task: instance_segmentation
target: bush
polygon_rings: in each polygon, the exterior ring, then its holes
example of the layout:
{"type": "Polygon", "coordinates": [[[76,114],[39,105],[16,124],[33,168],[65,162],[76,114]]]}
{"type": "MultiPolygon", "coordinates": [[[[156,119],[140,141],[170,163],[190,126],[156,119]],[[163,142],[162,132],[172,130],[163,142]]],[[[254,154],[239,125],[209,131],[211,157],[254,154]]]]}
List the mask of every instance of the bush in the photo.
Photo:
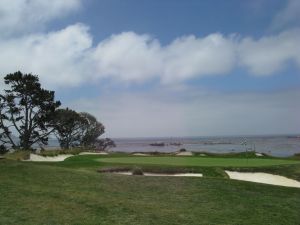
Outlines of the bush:
{"type": "Polygon", "coordinates": [[[141,168],[136,167],[136,169],[135,167],[132,171],[132,175],[143,175],[143,172],[141,168]]]}
{"type": "Polygon", "coordinates": [[[8,151],[8,150],[4,145],[0,145],[0,155],[3,155],[7,153],[8,151]]]}
{"type": "Polygon", "coordinates": [[[7,159],[20,161],[23,160],[28,160],[30,157],[30,151],[20,150],[16,150],[18,151],[15,151],[11,153],[6,154],[5,157],[7,159]]]}
{"type": "Polygon", "coordinates": [[[178,151],[180,152],[184,152],[188,151],[184,148],[183,148],[178,151]]]}

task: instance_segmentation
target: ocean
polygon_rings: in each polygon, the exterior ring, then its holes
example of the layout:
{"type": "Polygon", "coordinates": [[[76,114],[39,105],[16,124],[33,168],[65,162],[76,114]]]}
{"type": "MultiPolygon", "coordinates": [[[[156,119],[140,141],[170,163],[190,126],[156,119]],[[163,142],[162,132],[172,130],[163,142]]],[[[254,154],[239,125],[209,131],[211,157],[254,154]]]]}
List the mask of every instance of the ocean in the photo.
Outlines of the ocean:
{"type": "Polygon", "coordinates": [[[189,151],[201,152],[224,153],[234,152],[253,151],[264,153],[274,156],[286,157],[291,156],[297,153],[300,153],[300,135],[295,135],[289,136],[247,136],[243,137],[239,136],[223,137],[181,137],[159,138],[115,138],[116,147],[110,149],[110,151],[123,152],[151,152],[155,151],[162,152],[173,152],[183,148],[189,151]]]}

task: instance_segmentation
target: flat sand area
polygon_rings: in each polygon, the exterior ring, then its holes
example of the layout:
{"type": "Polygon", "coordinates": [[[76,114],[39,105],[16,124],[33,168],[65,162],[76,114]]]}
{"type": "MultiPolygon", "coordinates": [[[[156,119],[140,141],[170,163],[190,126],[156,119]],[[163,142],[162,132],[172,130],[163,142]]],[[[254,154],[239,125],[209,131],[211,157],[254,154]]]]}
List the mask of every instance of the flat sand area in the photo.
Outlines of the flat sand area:
{"type": "MultiPolygon", "coordinates": [[[[174,174],[158,173],[143,173],[144,176],[165,176],[182,177],[201,177],[204,176],[200,173],[180,173],[174,174]]],[[[112,172],[115,174],[128,175],[132,175],[132,172],[112,172]]]]}
{"type": "Polygon", "coordinates": [[[290,179],[283,176],[275,175],[266,173],[258,172],[253,172],[255,173],[249,172],[241,172],[225,171],[231,179],[247,181],[261,183],[267,184],[284,186],[291,187],[295,187],[300,188],[300,182],[296,180],[290,179]]]}
{"type": "Polygon", "coordinates": [[[185,152],[180,152],[175,155],[179,156],[191,156],[194,154],[191,152],[187,151],[185,152]]]}

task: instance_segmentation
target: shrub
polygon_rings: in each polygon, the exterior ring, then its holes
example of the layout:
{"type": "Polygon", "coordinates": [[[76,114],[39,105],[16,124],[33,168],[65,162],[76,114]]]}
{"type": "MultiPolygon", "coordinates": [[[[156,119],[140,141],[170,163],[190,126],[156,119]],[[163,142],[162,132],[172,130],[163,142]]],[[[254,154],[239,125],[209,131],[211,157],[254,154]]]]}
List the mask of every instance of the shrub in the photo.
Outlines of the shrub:
{"type": "Polygon", "coordinates": [[[181,152],[185,152],[188,151],[184,148],[182,148],[178,151],[181,152]]]}
{"type": "Polygon", "coordinates": [[[30,151],[18,150],[16,151],[15,151],[11,153],[6,154],[5,157],[7,159],[20,161],[23,160],[28,160],[30,157],[30,151]]]}
{"type": "Polygon", "coordinates": [[[3,155],[7,153],[8,151],[8,150],[4,145],[0,145],[0,155],[3,155]]]}
{"type": "Polygon", "coordinates": [[[132,175],[143,175],[143,172],[141,168],[136,167],[136,169],[135,167],[132,171],[132,175]]]}

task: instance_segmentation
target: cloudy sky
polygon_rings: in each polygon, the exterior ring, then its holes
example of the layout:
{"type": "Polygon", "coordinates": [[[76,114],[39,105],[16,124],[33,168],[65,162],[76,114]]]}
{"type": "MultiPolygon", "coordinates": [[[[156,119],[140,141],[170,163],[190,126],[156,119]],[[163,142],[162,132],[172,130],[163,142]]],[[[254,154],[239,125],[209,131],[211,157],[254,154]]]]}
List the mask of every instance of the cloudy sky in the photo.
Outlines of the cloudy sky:
{"type": "Polygon", "coordinates": [[[214,0],[73,0],[0,0],[0,77],[17,70],[38,75],[43,86],[56,91],[56,98],[62,101],[63,106],[92,113],[106,126],[106,135],[112,137],[195,136],[226,135],[293,134],[300,133],[300,0],[253,0],[249,1],[231,0],[224,1],[214,0]]]}

